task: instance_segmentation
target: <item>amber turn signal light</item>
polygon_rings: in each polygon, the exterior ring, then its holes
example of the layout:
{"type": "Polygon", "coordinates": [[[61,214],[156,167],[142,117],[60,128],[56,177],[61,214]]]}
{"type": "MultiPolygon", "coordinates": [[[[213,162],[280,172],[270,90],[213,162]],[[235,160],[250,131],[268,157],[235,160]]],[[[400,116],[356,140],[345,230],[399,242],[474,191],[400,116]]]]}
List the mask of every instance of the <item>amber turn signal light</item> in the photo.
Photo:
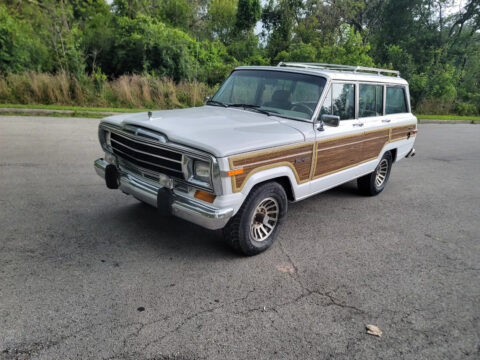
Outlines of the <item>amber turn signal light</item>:
{"type": "Polygon", "coordinates": [[[241,174],[244,172],[244,169],[242,168],[239,169],[231,170],[227,172],[228,177],[229,176],[233,176],[241,174]]]}
{"type": "Polygon", "coordinates": [[[197,190],[194,195],[195,198],[211,203],[213,203],[215,199],[216,196],[212,194],[199,190],[197,190]]]}

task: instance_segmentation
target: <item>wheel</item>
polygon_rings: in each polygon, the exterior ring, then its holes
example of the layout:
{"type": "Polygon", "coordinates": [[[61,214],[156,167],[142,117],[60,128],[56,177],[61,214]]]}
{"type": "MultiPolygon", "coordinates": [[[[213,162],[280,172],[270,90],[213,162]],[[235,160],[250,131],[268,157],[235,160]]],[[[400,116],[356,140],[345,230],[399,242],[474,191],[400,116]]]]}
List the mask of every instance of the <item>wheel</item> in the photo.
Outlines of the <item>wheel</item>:
{"type": "Polygon", "coordinates": [[[390,152],[386,152],[383,156],[376,168],[373,172],[357,179],[357,184],[360,191],[362,193],[369,196],[374,196],[378,194],[383,191],[389,178],[392,164],[392,156],[390,152]]]}
{"type": "Polygon", "coordinates": [[[278,232],[282,226],[283,220],[287,212],[287,197],[284,189],[278,182],[269,182],[253,188],[245,200],[237,214],[231,219],[223,230],[224,237],[236,251],[248,256],[258,254],[269,248],[274,242],[278,232]]]}

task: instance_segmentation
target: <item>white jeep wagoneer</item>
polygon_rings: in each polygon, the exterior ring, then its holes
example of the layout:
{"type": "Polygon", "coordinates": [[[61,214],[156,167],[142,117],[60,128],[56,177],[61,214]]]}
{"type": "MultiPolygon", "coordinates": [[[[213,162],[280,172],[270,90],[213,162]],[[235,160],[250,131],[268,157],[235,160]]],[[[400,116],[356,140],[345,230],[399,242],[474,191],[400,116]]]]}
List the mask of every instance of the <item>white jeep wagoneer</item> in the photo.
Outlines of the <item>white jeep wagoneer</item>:
{"type": "Polygon", "coordinates": [[[236,250],[248,255],[260,253],[272,245],[286,215],[288,201],[298,201],[356,178],[359,190],[366,195],[377,195],[385,188],[393,163],[416,154],[413,147],[417,129],[417,119],[411,113],[408,84],[396,71],[364,67],[309,63],[281,63],[275,67],[240,67],[235,69],[213,97],[203,107],[111,116],[102,120],[99,126],[99,137],[105,156],[95,161],[96,172],[105,179],[107,188],[118,189],[158,208],[160,214],[171,214],[209,229],[223,229],[225,237],[236,250]]]}

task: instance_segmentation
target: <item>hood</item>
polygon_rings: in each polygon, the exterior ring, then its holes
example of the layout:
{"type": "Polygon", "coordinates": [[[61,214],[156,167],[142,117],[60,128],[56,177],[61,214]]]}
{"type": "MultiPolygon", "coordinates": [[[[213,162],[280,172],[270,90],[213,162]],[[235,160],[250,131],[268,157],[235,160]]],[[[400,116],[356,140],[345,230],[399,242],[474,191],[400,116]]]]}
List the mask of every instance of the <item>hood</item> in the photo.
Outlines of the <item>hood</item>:
{"type": "Polygon", "coordinates": [[[172,142],[205,151],[217,157],[223,157],[255,150],[305,141],[304,134],[299,130],[287,124],[284,119],[273,116],[268,116],[251,111],[235,108],[226,108],[214,106],[202,106],[204,107],[171,110],[153,111],[151,121],[146,113],[124,114],[107,117],[101,121],[121,126],[129,124],[140,126],[162,133],[172,142]]]}

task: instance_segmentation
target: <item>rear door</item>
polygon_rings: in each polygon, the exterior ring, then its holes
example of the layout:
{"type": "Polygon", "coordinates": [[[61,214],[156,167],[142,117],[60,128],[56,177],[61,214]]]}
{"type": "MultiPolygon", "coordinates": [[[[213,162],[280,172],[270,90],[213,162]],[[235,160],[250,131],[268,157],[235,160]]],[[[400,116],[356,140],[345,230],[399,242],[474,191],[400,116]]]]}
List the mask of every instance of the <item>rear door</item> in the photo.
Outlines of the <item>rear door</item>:
{"type": "MultiPolygon", "coordinates": [[[[416,129],[416,118],[411,114],[408,99],[408,92],[406,86],[399,86],[387,85],[386,88],[385,111],[385,117],[390,123],[392,128],[391,133],[390,140],[395,141],[410,140],[414,130],[416,129]]],[[[400,146],[404,146],[402,142],[400,146]]]]}
{"type": "Polygon", "coordinates": [[[369,161],[377,158],[380,154],[383,147],[388,143],[390,134],[390,129],[392,125],[392,119],[386,116],[384,111],[385,103],[385,93],[386,89],[383,84],[373,83],[359,83],[359,119],[364,125],[365,130],[363,151],[364,161],[369,161]]]}

